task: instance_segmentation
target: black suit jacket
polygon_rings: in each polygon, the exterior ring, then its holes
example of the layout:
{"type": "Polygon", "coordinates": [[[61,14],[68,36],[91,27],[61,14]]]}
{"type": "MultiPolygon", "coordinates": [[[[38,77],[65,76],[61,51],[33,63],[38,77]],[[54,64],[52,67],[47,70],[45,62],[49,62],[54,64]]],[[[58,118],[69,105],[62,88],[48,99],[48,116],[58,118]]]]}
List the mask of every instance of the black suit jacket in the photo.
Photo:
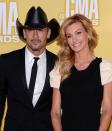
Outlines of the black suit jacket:
{"type": "Polygon", "coordinates": [[[6,98],[7,96],[7,103],[8,107],[5,119],[5,122],[4,131],[52,131],[51,120],[50,114],[51,106],[52,92],[52,88],[50,88],[49,77],[49,73],[54,66],[55,60],[56,60],[56,56],[52,53],[48,51],[46,51],[47,57],[47,70],[45,83],[44,88],[37,103],[35,107],[33,107],[29,91],[28,90],[26,82],[25,69],[25,48],[18,50],[1,56],[0,59],[0,123],[1,121],[3,116],[4,108],[6,98]]]}

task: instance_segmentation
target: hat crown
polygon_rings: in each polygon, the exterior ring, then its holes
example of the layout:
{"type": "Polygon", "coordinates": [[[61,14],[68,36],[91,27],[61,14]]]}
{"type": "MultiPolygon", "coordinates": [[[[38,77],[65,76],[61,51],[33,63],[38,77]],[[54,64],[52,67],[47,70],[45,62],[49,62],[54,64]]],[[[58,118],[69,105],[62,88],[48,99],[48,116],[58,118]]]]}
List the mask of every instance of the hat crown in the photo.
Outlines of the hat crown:
{"type": "Polygon", "coordinates": [[[30,28],[36,29],[48,27],[51,31],[51,34],[49,39],[47,39],[47,43],[49,43],[53,41],[58,36],[59,32],[60,26],[58,22],[55,18],[53,18],[49,21],[48,21],[46,13],[39,7],[38,6],[35,10],[35,7],[31,7],[28,12],[26,16],[25,22],[23,26],[17,17],[16,24],[16,26],[19,37],[22,41],[26,42],[26,39],[24,37],[23,31],[25,28],[29,29],[27,28],[31,29],[30,28]]]}
{"type": "Polygon", "coordinates": [[[38,6],[36,10],[35,7],[34,7],[30,8],[30,9],[27,14],[26,17],[25,24],[23,25],[29,27],[34,28],[40,28],[47,27],[48,21],[46,13],[39,7],[38,6]]]}

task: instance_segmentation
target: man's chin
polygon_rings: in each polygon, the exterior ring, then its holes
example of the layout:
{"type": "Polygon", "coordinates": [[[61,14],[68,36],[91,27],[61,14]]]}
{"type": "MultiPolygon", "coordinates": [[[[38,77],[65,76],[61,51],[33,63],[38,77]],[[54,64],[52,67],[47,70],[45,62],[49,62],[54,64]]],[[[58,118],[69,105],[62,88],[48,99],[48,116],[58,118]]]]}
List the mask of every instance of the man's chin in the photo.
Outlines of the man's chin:
{"type": "Polygon", "coordinates": [[[29,50],[33,51],[34,52],[39,52],[45,48],[38,46],[28,46],[29,50]]]}
{"type": "Polygon", "coordinates": [[[40,51],[40,49],[38,48],[32,48],[32,51],[40,51]]]}
{"type": "Polygon", "coordinates": [[[32,46],[30,47],[32,51],[39,51],[40,49],[40,47],[38,46],[32,46]]]}

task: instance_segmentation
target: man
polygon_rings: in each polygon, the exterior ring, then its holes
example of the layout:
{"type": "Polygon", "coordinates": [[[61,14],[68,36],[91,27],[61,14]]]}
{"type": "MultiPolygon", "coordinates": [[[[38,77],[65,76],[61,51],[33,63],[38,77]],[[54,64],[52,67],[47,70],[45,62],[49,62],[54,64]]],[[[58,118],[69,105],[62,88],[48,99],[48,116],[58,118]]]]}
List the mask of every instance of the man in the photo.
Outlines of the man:
{"type": "Polygon", "coordinates": [[[56,59],[57,57],[52,53],[46,50],[46,45],[54,40],[58,35],[59,26],[58,22],[54,18],[48,22],[48,20],[45,12],[39,7],[38,6],[35,10],[35,7],[31,7],[26,16],[26,18],[24,26],[20,23],[18,19],[17,20],[17,28],[18,34],[21,40],[23,40],[26,44],[26,46],[22,49],[17,50],[7,54],[2,55],[0,59],[0,124],[2,119],[4,111],[4,107],[7,96],[7,105],[8,107],[5,119],[4,131],[50,131],[54,130],[52,128],[50,114],[51,106],[52,88],[50,88],[49,79],[49,73],[53,67],[56,59]]]}

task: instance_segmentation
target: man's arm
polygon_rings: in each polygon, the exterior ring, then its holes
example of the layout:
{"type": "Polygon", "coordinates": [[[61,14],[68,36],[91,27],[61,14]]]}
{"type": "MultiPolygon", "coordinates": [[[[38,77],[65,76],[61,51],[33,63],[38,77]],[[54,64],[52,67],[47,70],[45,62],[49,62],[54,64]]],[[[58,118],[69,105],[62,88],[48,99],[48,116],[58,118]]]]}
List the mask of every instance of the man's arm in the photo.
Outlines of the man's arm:
{"type": "Polygon", "coordinates": [[[4,112],[5,105],[6,97],[6,90],[5,85],[6,87],[5,76],[5,72],[4,65],[2,60],[2,56],[0,56],[0,127],[1,129],[1,125],[4,112]]]}

